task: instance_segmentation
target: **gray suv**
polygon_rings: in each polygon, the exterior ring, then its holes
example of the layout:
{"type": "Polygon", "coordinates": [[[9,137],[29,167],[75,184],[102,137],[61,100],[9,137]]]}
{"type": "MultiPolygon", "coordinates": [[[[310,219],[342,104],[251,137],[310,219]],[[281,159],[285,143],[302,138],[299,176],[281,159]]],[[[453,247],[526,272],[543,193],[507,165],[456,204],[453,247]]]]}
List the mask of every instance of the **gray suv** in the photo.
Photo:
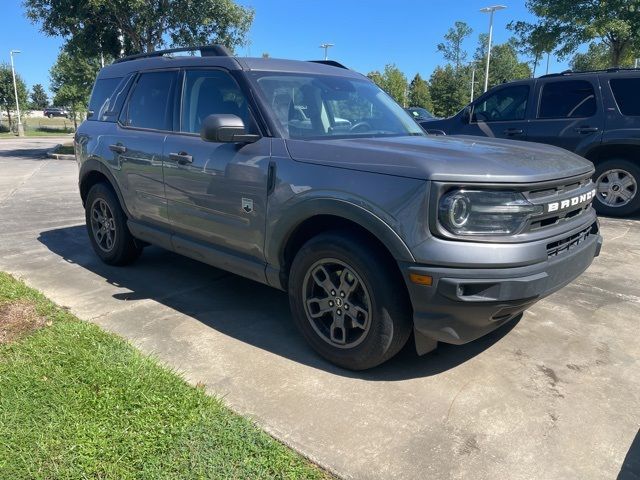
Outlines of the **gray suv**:
{"type": "Polygon", "coordinates": [[[200,56],[175,55],[183,48],[124,58],[100,71],[93,90],[88,118],[79,128],[75,138],[80,190],[90,240],[97,255],[109,265],[133,263],[146,245],[153,244],[288,292],[293,320],[311,346],[327,360],[349,369],[366,369],[382,363],[398,352],[413,334],[418,353],[427,353],[440,342],[464,344],[519,316],[526,308],[575,279],[588,267],[602,246],[593,203],[592,164],[572,153],[555,147],[504,140],[428,136],[402,108],[368,79],[335,63],[233,57],[221,46],[200,47],[200,56]]]}

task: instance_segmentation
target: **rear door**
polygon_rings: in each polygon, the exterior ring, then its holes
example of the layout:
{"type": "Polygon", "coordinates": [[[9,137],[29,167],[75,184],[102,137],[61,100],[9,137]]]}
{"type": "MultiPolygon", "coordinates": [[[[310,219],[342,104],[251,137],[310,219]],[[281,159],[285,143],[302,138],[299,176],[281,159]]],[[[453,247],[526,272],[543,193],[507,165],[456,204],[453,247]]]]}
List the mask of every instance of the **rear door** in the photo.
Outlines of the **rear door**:
{"type": "Polygon", "coordinates": [[[459,129],[451,133],[523,140],[527,138],[528,132],[527,112],[529,108],[531,93],[531,88],[529,84],[520,83],[518,84],[508,84],[493,89],[482,96],[473,103],[469,123],[461,125],[459,129]]]}
{"type": "Polygon", "coordinates": [[[600,142],[604,126],[604,117],[599,82],[596,76],[579,78],[572,76],[543,78],[538,81],[536,88],[537,109],[529,127],[528,140],[558,146],[580,154],[595,143],[600,142]]]}
{"type": "Polygon", "coordinates": [[[173,130],[174,94],[178,78],[179,69],[143,72],[137,77],[127,100],[120,114],[116,131],[108,146],[115,158],[116,168],[119,169],[120,186],[129,210],[134,219],[148,223],[168,226],[168,213],[164,187],[162,166],[164,150],[164,142],[167,134],[173,130]]]}
{"type": "Polygon", "coordinates": [[[201,122],[210,114],[233,114],[242,118],[250,133],[259,133],[246,97],[236,81],[225,69],[205,69],[188,69],[183,72],[183,79],[179,133],[169,136],[165,144],[164,176],[169,214],[173,231],[179,236],[202,242],[254,262],[263,262],[264,237],[266,213],[267,182],[270,154],[270,138],[264,137],[252,144],[204,142],[200,137],[201,122]]]}

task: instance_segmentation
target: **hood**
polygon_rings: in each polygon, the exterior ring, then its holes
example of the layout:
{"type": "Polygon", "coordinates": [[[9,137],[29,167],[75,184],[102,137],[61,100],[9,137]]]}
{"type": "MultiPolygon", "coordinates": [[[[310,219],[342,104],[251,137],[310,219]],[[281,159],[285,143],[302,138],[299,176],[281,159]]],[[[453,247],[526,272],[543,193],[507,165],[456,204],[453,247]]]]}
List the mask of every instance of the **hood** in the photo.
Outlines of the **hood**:
{"type": "Polygon", "coordinates": [[[532,183],[588,174],[594,169],[590,162],[566,150],[548,145],[509,140],[467,136],[407,136],[403,137],[391,137],[320,140],[287,140],[286,145],[293,160],[336,167],[419,179],[461,182],[532,183]]]}

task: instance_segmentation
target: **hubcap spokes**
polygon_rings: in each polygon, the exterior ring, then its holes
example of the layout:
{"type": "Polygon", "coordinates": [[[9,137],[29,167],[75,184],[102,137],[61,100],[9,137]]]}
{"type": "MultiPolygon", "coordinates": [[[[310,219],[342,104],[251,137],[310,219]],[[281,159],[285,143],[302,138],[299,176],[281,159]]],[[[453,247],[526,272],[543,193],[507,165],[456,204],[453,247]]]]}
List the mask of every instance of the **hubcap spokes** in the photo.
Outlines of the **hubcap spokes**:
{"type": "Polygon", "coordinates": [[[91,228],[94,238],[100,249],[106,252],[111,251],[115,245],[116,233],[116,227],[113,214],[107,203],[102,199],[96,199],[92,205],[90,214],[91,228]]]}
{"type": "Polygon", "coordinates": [[[637,183],[635,179],[629,172],[619,169],[614,169],[603,172],[596,181],[597,194],[600,201],[607,206],[616,207],[621,207],[626,205],[631,202],[637,193],[637,183]]]}
{"type": "Polygon", "coordinates": [[[357,274],[345,263],[335,259],[326,259],[318,262],[311,268],[305,277],[303,288],[305,299],[305,309],[309,320],[314,329],[324,341],[341,348],[350,348],[355,346],[363,340],[369,330],[371,321],[371,308],[370,297],[365,285],[357,274]]]}

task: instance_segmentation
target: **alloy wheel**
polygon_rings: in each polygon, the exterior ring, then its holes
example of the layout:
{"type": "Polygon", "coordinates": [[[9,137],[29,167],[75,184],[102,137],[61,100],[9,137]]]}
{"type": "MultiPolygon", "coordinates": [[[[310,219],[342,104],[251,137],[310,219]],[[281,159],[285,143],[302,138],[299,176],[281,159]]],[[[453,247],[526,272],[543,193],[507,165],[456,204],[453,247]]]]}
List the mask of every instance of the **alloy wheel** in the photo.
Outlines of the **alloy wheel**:
{"type": "Polygon", "coordinates": [[[91,230],[95,240],[100,249],[106,252],[110,252],[114,247],[117,234],[115,220],[112,212],[106,201],[101,198],[97,198],[93,203],[91,207],[91,230]]]}

